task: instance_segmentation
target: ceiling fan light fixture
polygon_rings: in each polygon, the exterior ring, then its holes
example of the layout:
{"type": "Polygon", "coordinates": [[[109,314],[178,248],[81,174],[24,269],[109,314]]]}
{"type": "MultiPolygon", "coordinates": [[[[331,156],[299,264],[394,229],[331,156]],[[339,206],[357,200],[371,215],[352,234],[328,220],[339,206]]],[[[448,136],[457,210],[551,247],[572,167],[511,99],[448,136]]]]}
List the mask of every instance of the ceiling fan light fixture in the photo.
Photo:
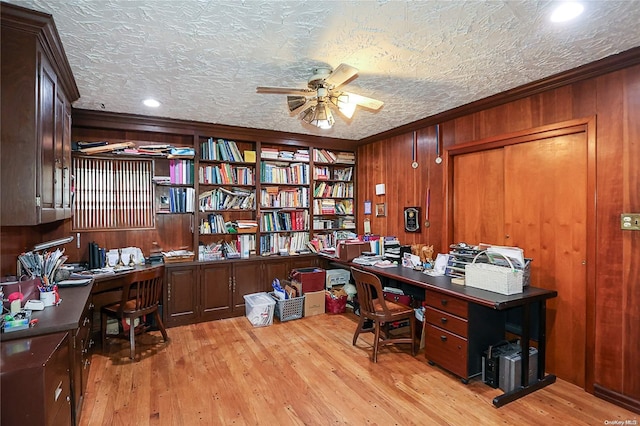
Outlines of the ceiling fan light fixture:
{"type": "Polygon", "coordinates": [[[327,103],[322,101],[323,102],[318,102],[317,106],[309,108],[301,114],[300,118],[307,123],[315,126],[322,129],[330,129],[334,125],[335,121],[327,103]]]}
{"type": "Polygon", "coordinates": [[[350,119],[351,119],[354,113],[358,103],[351,103],[349,95],[343,93],[337,96],[330,96],[330,102],[337,107],[340,112],[345,116],[350,119]]]}
{"type": "Polygon", "coordinates": [[[287,101],[288,107],[290,112],[292,112],[304,105],[306,102],[306,97],[302,96],[287,96],[287,101]]]}

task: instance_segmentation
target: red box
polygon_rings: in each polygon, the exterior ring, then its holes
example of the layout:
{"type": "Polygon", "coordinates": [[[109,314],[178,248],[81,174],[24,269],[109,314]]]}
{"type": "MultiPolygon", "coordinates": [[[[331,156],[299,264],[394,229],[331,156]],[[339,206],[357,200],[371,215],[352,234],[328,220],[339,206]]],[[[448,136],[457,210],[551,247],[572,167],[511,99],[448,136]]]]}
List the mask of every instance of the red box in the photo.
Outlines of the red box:
{"type": "Polygon", "coordinates": [[[313,292],[323,290],[325,289],[326,270],[319,268],[301,268],[297,269],[293,269],[290,275],[291,279],[301,283],[302,285],[302,293],[313,292]]]}

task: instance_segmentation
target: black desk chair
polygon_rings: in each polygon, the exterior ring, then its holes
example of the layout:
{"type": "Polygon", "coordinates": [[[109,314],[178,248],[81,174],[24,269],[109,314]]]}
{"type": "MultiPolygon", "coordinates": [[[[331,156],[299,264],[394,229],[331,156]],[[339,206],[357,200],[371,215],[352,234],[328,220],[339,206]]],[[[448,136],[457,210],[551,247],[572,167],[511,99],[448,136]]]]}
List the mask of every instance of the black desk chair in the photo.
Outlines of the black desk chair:
{"type": "MultiPolygon", "coordinates": [[[[106,342],[107,334],[107,317],[117,318],[119,322],[127,319],[129,323],[130,357],[133,361],[135,357],[135,334],[146,331],[146,325],[140,320],[138,326],[134,326],[134,321],[143,316],[153,314],[165,342],[169,340],[158,310],[158,306],[162,296],[162,287],[164,272],[164,266],[132,273],[131,278],[124,286],[122,290],[122,297],[120,302],[102,307],[101,312],[101,325],[103,342],[106,342]]],[[[123,333],[116,336],[127,338],[127,334],[123,333]]]]}
{"type": "Polygon", "coordinates": [[[356,284],[358,301],[360,308],[360,320],[353,339],[354,347],[360,333],[372,331],[365,327],[366,320],[372,320],[374,329],[373,362],[377,362],[378,348],[387,344],[404,343],[410,343],[412,356],[416,355],[414,334],[415,326],[415,315],[412,308],[396,302],[389,301],[384,299],[382,286],[380,280],[375,274],[353,268],[350,268],[356,284]],[[392,322],[409,320],[410,330],[410,337],[391,336],[388,330],[388,324],[392,322]],[[384,330],[381,336],[381,330],[384,326],[384,330]]]}

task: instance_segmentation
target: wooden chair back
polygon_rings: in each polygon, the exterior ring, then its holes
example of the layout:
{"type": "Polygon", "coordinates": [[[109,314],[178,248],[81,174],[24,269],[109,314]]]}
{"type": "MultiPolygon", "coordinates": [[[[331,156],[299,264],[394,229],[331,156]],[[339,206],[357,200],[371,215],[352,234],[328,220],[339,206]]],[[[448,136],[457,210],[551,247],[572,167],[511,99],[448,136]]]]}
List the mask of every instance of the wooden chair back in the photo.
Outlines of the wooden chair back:
{"type": "Polygon", "coordinates": [[[125,317],[133,313],[142,315],[150,313],[157,309],[162,296],[162,288],[164,273],[164,266],[153,268],[133,273],[129,282],[124,286],[120,306],[120,315],[125,317]]]}

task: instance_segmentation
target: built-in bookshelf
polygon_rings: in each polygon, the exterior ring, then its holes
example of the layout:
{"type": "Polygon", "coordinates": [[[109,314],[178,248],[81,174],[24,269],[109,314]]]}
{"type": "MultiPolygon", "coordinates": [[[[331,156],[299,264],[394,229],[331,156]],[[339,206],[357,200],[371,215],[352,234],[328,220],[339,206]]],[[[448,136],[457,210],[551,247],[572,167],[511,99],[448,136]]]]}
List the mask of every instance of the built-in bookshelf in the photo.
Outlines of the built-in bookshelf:
{"type": "Polygon", "coordinates": [[[200,153],[198,165],[198,234],[200,243],[199,260],[213,260],[246,257],[256,253],[255,245],[257,228],[256,189],[256,142],[234,141],[222,138],[208,137],[200,139],[200,153]]]}
{"type": "Polygon", "coordinates": [[[296,253],[308,251],[310,215],[310,166],[309,149],[291,147],[262,145],[260,152],[260,245],[259,250],[261,255],[288,253],[296,253]]]}
{"type": "Polygon", "coordinates": [[[312,210],[313,220],[312,225],[313,239],[323,247],[334,247],[337,240],[349,235],[349,231],[355,232],[356,226],[355,220],[354,187],[355,154],[351,152],[336,151],[314,148],[313,153],[313,179],[312,210]]]}
{"type": "MultiPolygon", "coordinates": [[[[191,214],[195,212],[194,166],[195,167],[194,159],[192,154],[169,158],[171,151],[167,151],[162,157],[155,155],[154,164],[155,162],[153,181],[155,185],[156,214],[180,214],[187,213],[191,214]]],[[[125,154],[130,155],[144,157],[146,154],[140,154],[138,150],[134,148],[135,152],[125,154]]],[[[163,153],[162,149],[150,150],[150,152],[163,153]]]]}

